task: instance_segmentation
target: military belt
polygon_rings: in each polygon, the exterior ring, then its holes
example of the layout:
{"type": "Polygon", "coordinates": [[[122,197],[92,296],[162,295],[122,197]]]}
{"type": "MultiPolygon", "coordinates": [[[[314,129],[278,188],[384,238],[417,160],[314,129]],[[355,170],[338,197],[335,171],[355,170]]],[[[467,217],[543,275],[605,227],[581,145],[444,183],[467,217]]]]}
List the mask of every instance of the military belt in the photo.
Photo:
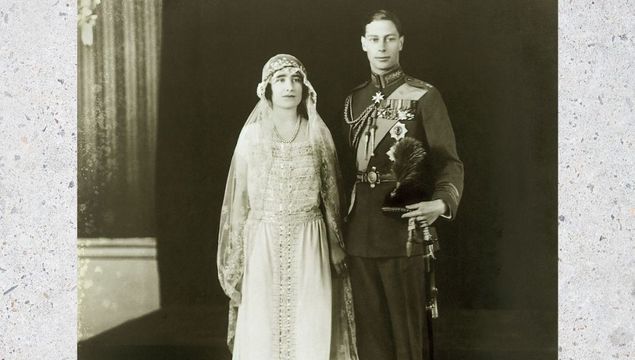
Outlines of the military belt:
{"type": "Polygon", "coordinates": [[[395,177],[390,173],[381,173],[377,171],[375,167],[373,167],[369,170],[364,172],[357,172],[357,183],[368,183],[371,188],[374,188],[378,184],[384,182],[393,182],[397,181],[395,177]]]}

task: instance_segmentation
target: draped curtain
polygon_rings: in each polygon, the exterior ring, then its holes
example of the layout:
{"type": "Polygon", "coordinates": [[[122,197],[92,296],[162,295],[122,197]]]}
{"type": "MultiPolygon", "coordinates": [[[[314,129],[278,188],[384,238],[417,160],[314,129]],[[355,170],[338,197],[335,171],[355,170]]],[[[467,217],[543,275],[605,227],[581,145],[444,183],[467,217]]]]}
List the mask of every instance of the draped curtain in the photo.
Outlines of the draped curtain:
{"type": "MultiPolygon", "coordinates": [[[[96,17],[93,28],[93,45],[86,45],[82,42],[81,27],[78,29],[78,237],[135,237],[155,235],[154,195],[157,124],[159,64],[161,39],[161,0],[103,0],[96,2],[93,12],[96,17]]],[[[78,0],[79,6],[83,5],[86,1],[78,0]]]]}

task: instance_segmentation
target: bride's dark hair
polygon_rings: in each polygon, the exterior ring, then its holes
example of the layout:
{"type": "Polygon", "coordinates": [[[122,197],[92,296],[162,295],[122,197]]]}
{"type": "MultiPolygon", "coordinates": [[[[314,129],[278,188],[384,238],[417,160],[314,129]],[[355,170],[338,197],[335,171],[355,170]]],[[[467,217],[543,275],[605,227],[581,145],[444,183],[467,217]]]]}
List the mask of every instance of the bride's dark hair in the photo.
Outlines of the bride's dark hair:
{"type": "MultiPolygon", "coordinates": [[[[309,90],[307,86],[302,82],[302,98],[297,110],[299,115],[304,119],[308,119],[308,112],[306,102],[308,98],[309,94],[309,90]]],[[[271,85],[270,83],[265,86],[265,98],[271,103],[272,94],[271,85]]]]}

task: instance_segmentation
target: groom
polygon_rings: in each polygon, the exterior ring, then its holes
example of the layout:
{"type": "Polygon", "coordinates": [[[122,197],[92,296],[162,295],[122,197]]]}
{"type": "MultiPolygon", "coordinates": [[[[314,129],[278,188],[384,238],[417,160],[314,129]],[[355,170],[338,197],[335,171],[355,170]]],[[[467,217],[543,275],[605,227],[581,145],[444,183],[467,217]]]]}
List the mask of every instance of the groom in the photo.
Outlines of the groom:
{"type": "Polygon", "coordinates": [[[399,56],[405,42],[400,20],[390,11],[380,10],[368,15],[361,38],[362,48],[367,54],[371,72],[370,78],[352,91],[345,102],[345,117],[350,161],[342,166],[355,167],[356,179],[349,179],[353,186],[345,236],[353,291],[357,329],[358,349],[361,360],[397,360],[432,359],[430,323],[431,314],[426,314],[426,304],[430,305],[430,298],[426,298],[426,269],[426,246],[417,243],[407,255],[408,218],[413,218],[421,225],[431,225],[440,217],[451,219],[455,218],[463,188],[463,165],[457,154],[453,130],[444,103],[438,90],[429,84],[404,74],[399,64],[399,56]],[[382,212],[386,197],[396,187],[396,179],[390,170],[394,161],[394,144],[407,137],[419,140],[425,149],[424,178],[418,179],[428,195],[410,199],[407,203],[409,211],[401,216],[382,212]]]}

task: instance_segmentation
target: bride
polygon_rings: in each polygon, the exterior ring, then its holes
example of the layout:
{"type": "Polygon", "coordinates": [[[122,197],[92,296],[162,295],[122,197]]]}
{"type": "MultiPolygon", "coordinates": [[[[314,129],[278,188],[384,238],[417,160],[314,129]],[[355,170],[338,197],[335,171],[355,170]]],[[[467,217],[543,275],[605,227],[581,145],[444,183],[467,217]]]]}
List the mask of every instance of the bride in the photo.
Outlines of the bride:
{"type": "Polygon", "coordinates": [[[297,58],[280,53],[265,64],[257,91],[260,100],[248,118],[239,136],[230,168],[221,213],[217,261],[220,284],[230,299],[228,341],[234,360],[296,359],[301,360],[357,360],[351,290],[343,248],[338,187],[340,175],[331,134],[316,111],[316,93],[308,79],[306,70],[297,58]]]}

